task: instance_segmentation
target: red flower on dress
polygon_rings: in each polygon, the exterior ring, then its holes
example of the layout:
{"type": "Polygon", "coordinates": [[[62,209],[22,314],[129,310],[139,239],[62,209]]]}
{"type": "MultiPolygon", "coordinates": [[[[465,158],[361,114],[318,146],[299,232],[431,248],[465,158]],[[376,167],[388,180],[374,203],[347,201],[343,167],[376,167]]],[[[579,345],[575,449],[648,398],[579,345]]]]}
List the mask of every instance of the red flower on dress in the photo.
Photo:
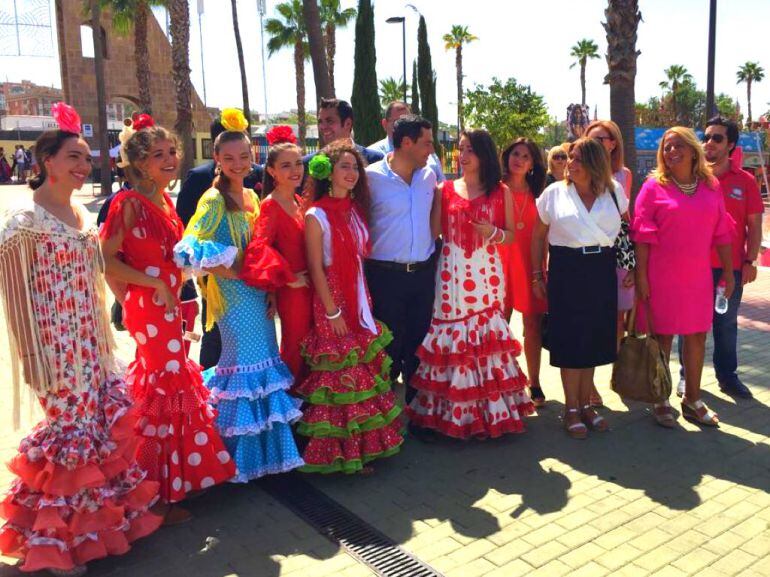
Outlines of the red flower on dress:
{"type": "Polygon", "coordinates": [[[81,120],[76,110],[71,106],[63,102],[56,102],[51,107],[51,113],[58,125],[60,130],[71,133],[80,134],[81,130],[81,120]]]}
{"type": "Polygon", "coordinates": [[[148,114],[143,113],[133,116],[132,127],[135,131],[143,130],[142,129],[154,126],[155,122],[153,118],[148,114]]]}
{"type": "Polygon", "coordinates": [[[292,128],[287,125],[279,125],[274,127],[266,133],[266,138],[270,146],[286,142],[296,144],[297,140],[292,128]]]}

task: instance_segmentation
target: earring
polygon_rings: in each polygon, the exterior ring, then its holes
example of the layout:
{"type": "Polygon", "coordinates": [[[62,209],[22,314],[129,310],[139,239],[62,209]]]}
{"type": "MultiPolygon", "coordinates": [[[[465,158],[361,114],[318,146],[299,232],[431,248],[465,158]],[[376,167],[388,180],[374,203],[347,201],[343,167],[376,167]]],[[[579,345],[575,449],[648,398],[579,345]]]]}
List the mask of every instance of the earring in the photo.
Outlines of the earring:
{"type": "Polygon", "coordinates": [[[219,176],[221,173],[221,165],[217,163],[214,172],[215,176],[219,176]]]}
{"type": "Polygon", "coordinates": [[[176,187],[178,183],[178,178],[175,178],[170,184],[169,182],[168,189],[169,191],[173,191],[176,187]]]}

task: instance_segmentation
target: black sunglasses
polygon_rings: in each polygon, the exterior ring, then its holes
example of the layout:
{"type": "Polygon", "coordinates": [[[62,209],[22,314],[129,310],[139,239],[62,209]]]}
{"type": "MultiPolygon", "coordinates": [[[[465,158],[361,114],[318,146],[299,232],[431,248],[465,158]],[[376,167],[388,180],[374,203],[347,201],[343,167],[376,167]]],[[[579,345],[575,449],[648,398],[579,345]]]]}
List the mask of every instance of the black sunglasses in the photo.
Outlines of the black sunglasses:
{"type": "Polygon", "coordinates": [[[567,155],[562,153],[560,154],[554,154],[552,157],[552,159],[557,160],[567,160],[567,155]]]}
{"type": "Polygon", "coordinates": [[[704,134],[701,140],[704,143],[708,143],[712,139],[716,144],[720,144],[726,139],[725,135],[720,134],[704,134]]]}

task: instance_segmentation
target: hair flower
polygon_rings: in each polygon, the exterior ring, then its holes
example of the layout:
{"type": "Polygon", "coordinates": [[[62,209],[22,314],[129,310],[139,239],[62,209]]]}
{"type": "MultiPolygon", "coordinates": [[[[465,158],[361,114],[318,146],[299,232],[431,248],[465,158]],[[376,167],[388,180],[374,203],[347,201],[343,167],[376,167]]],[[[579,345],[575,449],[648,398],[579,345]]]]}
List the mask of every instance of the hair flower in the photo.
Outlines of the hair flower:
{"type": "Polygon", "coordinates": [[[314,178],[318,180],[325,180],[332,174],[332,165],[329,157],[322,153],[319,153],[312,157],[308,166],[308,173],[314,178]]]}
{"type": "Polygon", "coordinates": [[[63,102],[56,102],[51,107],[51,113],[55,120],[60,130],[76,134],[80,134],[81,130],[81,120],[79,115],[73,107],[63,102]]]}
{"type": "Polygon", "coordinates": [[[287,125],[277,125],[268,131],[265,136],[270,146],[283,143],[289,143],[296,144],[297,140],[292,128],[287,125]]]}
{"type": "Polygon", "coordinates": [[[153,118],[148,114],[142,113],[133,116],[132,127],[134,131],[137,131],[154,126],[155,122],[153,118]]]}
{"type": "Polygon", "coordinates": [[[224,128],[228,131],[244,132],[248,128],[249,124],[242,111],[236,108],[227,108],[222,111],[220,121],[224,128]]]}

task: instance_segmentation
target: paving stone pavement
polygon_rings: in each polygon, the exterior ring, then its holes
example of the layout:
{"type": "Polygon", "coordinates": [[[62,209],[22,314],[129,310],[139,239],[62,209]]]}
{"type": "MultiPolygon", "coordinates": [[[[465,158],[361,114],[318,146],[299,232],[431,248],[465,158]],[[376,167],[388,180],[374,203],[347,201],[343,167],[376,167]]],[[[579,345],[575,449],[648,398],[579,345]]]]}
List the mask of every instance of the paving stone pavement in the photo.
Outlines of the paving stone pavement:
{"type": "MultiPolygon", "coordinates": [[[[757,282],[746,287],[739,323],[741,376],[757,397],[752,401],[734,400],[720,393],[709,361],[704,372],[704,399],[723,421],[719,430],[702,429],[682,420],[673,432],[655,426],[646,406],[635,403],[625,404],[609,390],[609,367],[598,370],[597,381],[613,431],[591,434],[587,441],[570,441],[561,429],[559,416],[564,407],[558,373],[544,361],[544,387],[549,403],[527,422],[527,433],[484,442],[441,440],[430,444],[409,438],[400,454],[378,464],[375,476],[309,476],[317,487],[448,577],[503,576],[620,575],[770,576],[770,343],[770,270],[764,269],[757,282]]],[[[89,564],[89,574],[97,576],[191,577],[337,575],[349,577],[374,574],[316,532],[254,484],[220,486],[188,504],[196,517],[187,525],[162,530],[136,544],[129,554],[89,564]]],[[[11,458],[19,436],[0,424],[0,459],[11,458]]],[[[120,357],[129,359],[134,348],[125,333],[118,333],[120,357]]],[[[0,577],[20,575],[10,559],[0,558],[0,577]]],[[[0,486],[5,486],[12,476],[0,470],[0,486]]],[[[8,398],[8,384],[0,382],[0,398],[8,398]]],[[[520,323],[514,322],[515,333],[521,334],[520,323]]]]}

